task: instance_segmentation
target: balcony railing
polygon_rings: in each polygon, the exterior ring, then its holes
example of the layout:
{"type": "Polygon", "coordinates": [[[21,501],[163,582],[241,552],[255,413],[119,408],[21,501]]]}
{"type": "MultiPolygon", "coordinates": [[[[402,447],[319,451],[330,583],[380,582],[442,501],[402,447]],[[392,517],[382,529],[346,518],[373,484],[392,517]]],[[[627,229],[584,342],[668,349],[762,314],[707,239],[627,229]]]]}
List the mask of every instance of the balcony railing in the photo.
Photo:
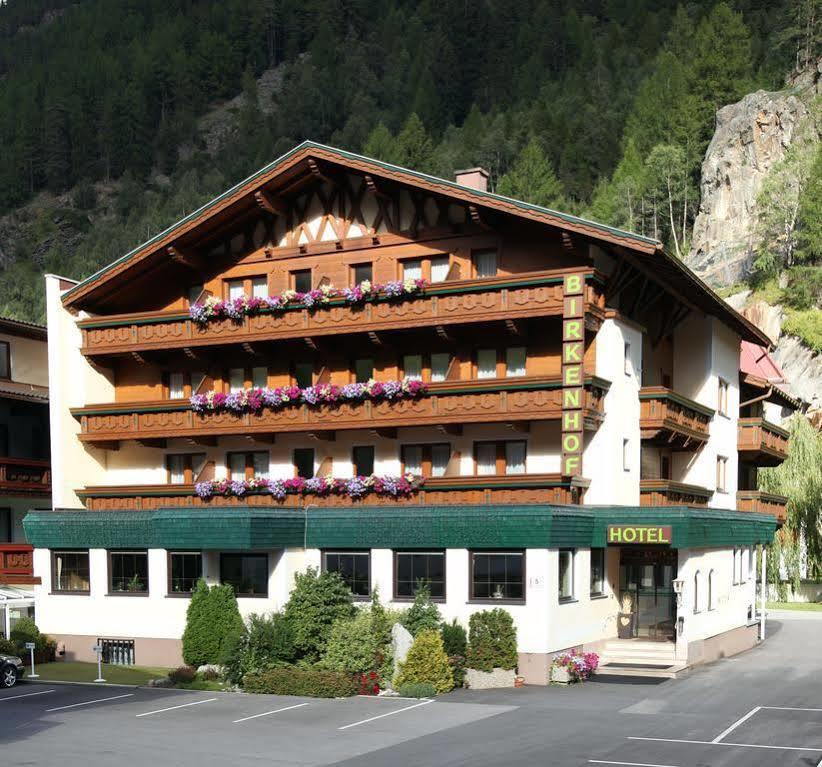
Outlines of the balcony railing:
{"type": "MultiPolygon", "coordinates": [[[[82,353],[92,356],[219,345],[354,333],[364,333],[407,328],[509,320],[541,316],[560,316],[563,311],[563,269],[512,276],[447,282],[428,286],[422,295],[403,301],[384,300],[353,306],[340,299],[334,299],[326,306],[313,310],[297,307],[281,312],[267,312],[244,318],[237,322],[230,320],[212,321],[201,326],[190,319],[188,312],[170,311],[123,314],[78,321],[83,335],[82,353]]],[[[604,307],[603,295],[598,284],[589,281],[586,287],[586,310],[597,318],[601,318],[604,307]]]]}
{"type": "Polygon", "coordinates": [[[737,492],[737,510],[742,511],[773,515],[781,522],[785,522],[787,515],[787,508],[788,498],[758,490],[741,490],[737,492]]]}
{"type": "Polygon", "coordinates": [[[640,479],[640,506],[677,506],[681,505],[698,506],[706,506],[713,492],[704,487],[677,482],[666,479],[640,479]]]}
{"type": "Polygon", "coordinates": [[[641,438],[652,443],[676,449],[695,449],[709,439],[709,426],[715,411],[686,398],[664,387],[642,387],[639,394],[641,438]]]}
{"type": "Polygon", "coordinates": [[[29,585],[41,582],[39,578],[34,578],[33,571],[33,547],[27,544],[0,543],[0,584],[15,585],[29,585]]]}
{"type": "MultiPolygon", "coordinates": [[[[154,402],[88,406],[71,410],[73,415],[81,421],[81,441],[107,447],[124,440],[213,437],[235,435],[262,436],[280,433],[329,433],[339,430],[370,429],[392,429],[398,427],[452,425],[456,428],[465,423],[514,422],[560,419],[562,390],[560,378],[547,376],[430,383],[427,394],[416,399],[314,406],[303,405],[243,414],[224,412],[194,413],[187,400],[170,400],[154,402]]],[[[585,382],[584,421],[587,428],[595,429],[604,417],[603,402],[609,382],[590,376],[585,382]]]]}
{"type": "Polygon", "coordinates": [[[167,507],[210,507],[235,506],[302,507],[308,505],[323,507],[333,507],[357,505],[414,505],[507,504],[580,504],[589,481],[583,479],[562,477],[558,474],[525,474],[499,476],[462,476],[427,478],[420,489],[407,498],[394,498],[369,494],[358,500],[339,495],[313,496],[287,495],[281,502],[268,494],[249,495],[242,497],[214,497],[205,501],[195,494],[194,485],[158,485],[87,487],[77,493],[88,510],[137,510],[167,507]]]}
{"type": "Polygon", "coordinates": [[[788,449],[789,432],[759,417],[753,418],[740,418],[738,422],[738,449],[741,459],[754,463],[759,466],[775,466],[783,462],[788,457],[788,449]]]}
{"type": "Polygon", "coordinates": [[[0,494],[18,494],[35,495],[47,497],[51,494],[50,462],[31,459],[9,458],[0,458],[0,494]]]}

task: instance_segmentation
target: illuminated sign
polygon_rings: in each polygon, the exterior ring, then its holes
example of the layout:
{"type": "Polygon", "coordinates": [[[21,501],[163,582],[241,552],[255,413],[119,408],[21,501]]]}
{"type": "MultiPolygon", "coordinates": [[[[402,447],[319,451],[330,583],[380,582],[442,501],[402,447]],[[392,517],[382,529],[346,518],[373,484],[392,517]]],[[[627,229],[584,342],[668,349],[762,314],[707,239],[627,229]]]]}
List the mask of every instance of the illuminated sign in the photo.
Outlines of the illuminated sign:
{"type": "Polygon", "coordinates": [[[656,544],[670,544],[672,540],[672,526],[638,525],[608,525],[606,540],[609,545],[656,544]]]}
{"type": "Polygon", "coordinates": [[[582,458],[584,445],[583,430],[583,368],[585,324],[584,315],[584,298],[585,278],[583,274],[569,274],[564,277],[563,288],[562,367],[561,472],[563,476],[582,475],[582,458]]]}

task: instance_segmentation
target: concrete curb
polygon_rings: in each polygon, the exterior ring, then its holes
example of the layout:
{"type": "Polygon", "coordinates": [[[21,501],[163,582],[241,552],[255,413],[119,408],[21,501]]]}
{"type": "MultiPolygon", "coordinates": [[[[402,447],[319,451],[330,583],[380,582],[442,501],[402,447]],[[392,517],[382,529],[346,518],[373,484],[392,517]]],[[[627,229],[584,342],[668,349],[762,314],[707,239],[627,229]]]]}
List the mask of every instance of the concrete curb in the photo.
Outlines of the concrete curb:
{"type": "Polygon", "coordinates": [[[41,678],[34,679],[23,677],[19,683],[34,684],[57,685],[72,685],[96,687],[103,687],[124,688],[137,689],[141,685],[112,683],[104,682],[100,683],[96,682],[85,682],[61,680],[49,680],[41,678]]]}

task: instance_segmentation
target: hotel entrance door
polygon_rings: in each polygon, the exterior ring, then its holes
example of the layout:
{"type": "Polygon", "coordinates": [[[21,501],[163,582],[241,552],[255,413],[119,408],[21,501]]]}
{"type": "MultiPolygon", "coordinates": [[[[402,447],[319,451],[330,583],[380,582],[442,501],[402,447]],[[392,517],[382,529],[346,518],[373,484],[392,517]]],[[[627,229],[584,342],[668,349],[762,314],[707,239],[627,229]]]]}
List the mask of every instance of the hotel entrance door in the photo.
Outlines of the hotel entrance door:
{"type": "Polygon", "coordinates": [[[676,597],[673,588],[673,582],[677,576],[677,551],[668,549],[630,549],[622,548],[620,556],[620,614],[619,619],[620,637],[627,638],[639,637],[655,641],[675,641],[676,597]]]}

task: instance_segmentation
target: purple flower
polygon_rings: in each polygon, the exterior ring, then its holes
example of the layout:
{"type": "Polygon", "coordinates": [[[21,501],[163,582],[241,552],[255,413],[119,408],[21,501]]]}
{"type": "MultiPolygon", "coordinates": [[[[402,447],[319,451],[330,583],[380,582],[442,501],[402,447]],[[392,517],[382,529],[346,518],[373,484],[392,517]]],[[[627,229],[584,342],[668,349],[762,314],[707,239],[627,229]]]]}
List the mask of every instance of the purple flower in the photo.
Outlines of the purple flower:
{"type": "Polygon", "coordinates": [[[230,482],[229,489],[230,494],[239,497],[243,496],[247,492],[247,487],[245,481],[235,480],[230,482]]]}
{"type": "Polygon", "coordinates": [[[383,291],[388,298],[398,297],[403,294],[403,283],[400,281],[388,281],[383,287],[383,291]]]}
{"type": "Polygon", "coordinates": [[[276,479],[274,480],[269,480],[268,485],[268,491],[275,499],[281,500],[285,498],[286,494],[286,489],[283,480],[276,479]]]}
{"type": "Polygon", "coordinates": [[[346,493],[352,498],[360,498],[368,492],[368,486],[366,483],[366,478],[361,476],[356,476],[346,481],[346,493]]]}
{"type": "Polygon", "coordinates": [[[367,392],[367,386],[363,383],[353,383],[342,386],[340,390],[340,395],[342,399],[351,400],[360,400],[364,398],[367,392]]]}
{"type": "Polygon", "coordinates": [[[195,493],[202,499],[208,499],[212,497],[214,490],[213,482],[207,481],[205,482],[200,482],[195,485],[195,493]]]}

